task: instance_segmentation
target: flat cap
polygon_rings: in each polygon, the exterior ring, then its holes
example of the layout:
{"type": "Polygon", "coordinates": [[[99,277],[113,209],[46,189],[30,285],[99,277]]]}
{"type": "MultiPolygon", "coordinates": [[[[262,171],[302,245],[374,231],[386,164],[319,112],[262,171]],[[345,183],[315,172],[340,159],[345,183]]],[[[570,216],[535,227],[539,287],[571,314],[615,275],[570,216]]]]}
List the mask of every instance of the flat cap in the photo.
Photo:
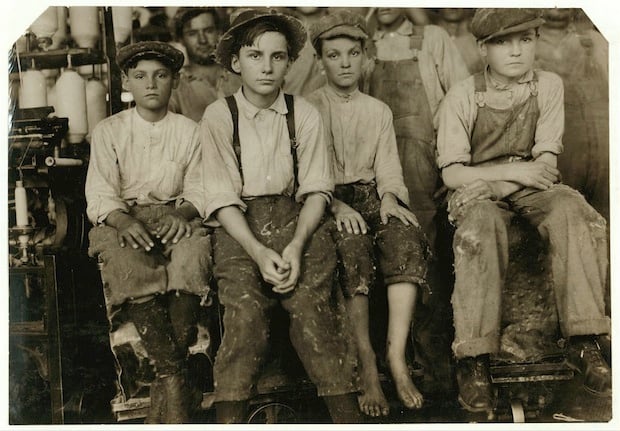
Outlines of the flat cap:
{"type": "Polygon", "coordinates": [[[184,61],[184,53],[165,42],[153,41],[143,41],[124,46],[117,53],[116,61],[122,70],[131,62],[135,62],[142,60],[157,59],[170,68],[172,72],[178,72],[183,65],[184,61]]]}
{"type": "Polygon", "coordinates": [[[361,15],[343,9],[329,14],[310,27],[310,35],[313,45],[319,39],[326,39],[338,36],[348,36],[357,39],[368,39],[368,32],[366,28],[366,23],[361,15]]]}
{"type": "Polygon", "coordinates": [[[263,21],[272,22],[287,35],[287,40],[289,44],[289,52],[291,60],[295,60],[299,54],[305,43],[307,38],[307,33],[301,21],[291,15],[283,13],[275,9],[261,8],[250,8],[241,10],[236,14],[231,15],[231,26],[222,36],[216,48],[216,61],[227,69],[235,73],[231,67],[231,59],[233,54],[239,54],[231,51],[235,42],[248,28],[257,23],[263,21]]]}
{"type": "Polygon", "coordinates": [[[215,8],[211,7],[179,7],[176,12],[173,18],[173,25],[174,35],[177,39],[181,39],[183,35],[183,27],[187,22],[196,17],[205,13],[212,14],[217,28],[220,28],[220,18],[215,8]]]}
{"type": "Polygon", "coordinates": [[[545,22],[542,18],[541,10],[526,8],[480,8],[476,10],[471,22],[471,31],[478,41],[485,42],[493,38],[504,35],[529,29],[538,27],[545,22]]]}

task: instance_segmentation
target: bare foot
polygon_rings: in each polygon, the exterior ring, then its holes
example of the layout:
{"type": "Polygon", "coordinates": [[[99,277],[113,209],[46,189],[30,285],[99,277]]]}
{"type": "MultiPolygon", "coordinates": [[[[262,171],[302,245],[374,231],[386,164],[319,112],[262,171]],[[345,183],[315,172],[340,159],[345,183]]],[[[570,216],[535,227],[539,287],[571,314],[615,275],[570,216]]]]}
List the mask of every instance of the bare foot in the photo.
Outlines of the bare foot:
{"type": "Polygon", "coordinates": [[[374,353],[364,354],[360,353],[360,375],[362,387],[362,392],[358,397],[358,401],[360,409],[364,414],[374,417],[385,416],[389,415],[389,405],[385,397],[380,384],[374,353]]]}
{"type": "Polygon", "coordinates": [[[400,399],[406,408],[411,409],[421,409],[424,399],[422,395],[412,381],[409,372],[406,362],[402,359],[390,358],[388,354],[388,362],[397,392],[400,399]]]}

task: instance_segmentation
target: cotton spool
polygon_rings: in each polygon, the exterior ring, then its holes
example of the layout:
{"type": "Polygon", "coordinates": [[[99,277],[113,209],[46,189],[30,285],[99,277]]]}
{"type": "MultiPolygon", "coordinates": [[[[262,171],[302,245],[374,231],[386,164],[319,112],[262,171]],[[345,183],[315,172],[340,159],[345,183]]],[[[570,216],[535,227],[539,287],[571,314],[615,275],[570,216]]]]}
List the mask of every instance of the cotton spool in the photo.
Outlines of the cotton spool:
{"type": "Polygon", "coordinates": [[[15,187],[15,202],[16,222],[17,226],[21,227],[28,226],[28,211],[27,194],[22,181],[18,180],[15,187]]]}
{"type": "Polygon", "coordinates": [[[20,109],[43,107],[47,106],[47,83],[45,75],[39,70],[32,69],[21,73],[19,96],[19,105],[20,109]]]}
{"type": "Polygon", "coordinates": [[[82,48],[95,48],[100,37],[99,14],[98,7],[82,6],[73,6],[69,8],[69,19],[71,30],[71,34],[72,38],[77,45],[82,48]]]}
{"type": "Polygon", "coordinates": [[[68,126],[67,141],[72,144],[81,143],[88,132],[88,124],[86,100],[86,84],[84,80],[76,71],[71,68],[71,63],[69,58],[69,67],[63,70],[59,78],[56,83],[56,115],[59,117],[67,117],[69,120],[68,126]]]}
{"type": "Polygon", "coordinates": [[[124,7],[118,6],[116,7],[112,7],[112,17],[113,23],[114,37],[116,44],[121,44],[125,43],[131,33],[132,29],[133,17],[133,7],[124,7]]]}

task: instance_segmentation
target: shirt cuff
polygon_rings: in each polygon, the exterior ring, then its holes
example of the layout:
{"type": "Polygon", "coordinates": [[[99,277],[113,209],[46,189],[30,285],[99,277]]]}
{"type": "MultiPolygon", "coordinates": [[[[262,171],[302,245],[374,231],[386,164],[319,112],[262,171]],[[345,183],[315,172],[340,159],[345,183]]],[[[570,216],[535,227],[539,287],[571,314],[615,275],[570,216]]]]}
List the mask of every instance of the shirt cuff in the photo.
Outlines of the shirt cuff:
{"type": "Polygon", "coordinates": [[[237,194],[233,192],[227,192],[223,193],[219,193],[211,196],[207,199],[204,210],[201,214],[204,223],[213,227],[218,227],[220,224],[215,217],[214,214],[219,209],[229,206],[237,206],[242,212],[246,212],[247,206],[237,194]]]}
{"type": "Polygon", "coordinates": [[[297,202],[302,202],[305,200],[305,196],[312,193],[317,193],[323,195],[328,205],[330,204],[332,199],[334,188],[334,184],[332,181],[320,180],[311,182],[305,183],[299,187],[295,197],[297,202]]]}
{"type": "Polygon", "coordinates": [[[96,212],[92,210],[88,211],[90,221],[96,225],[100,225],[104,223],[109,214],[117,210],[125,213],[129,213],[129,207],[126,203],[121,201],[122,202],[117,202],[99,203],[96,212]]]}
{"type": "Polygon", "coordinates": [[[562,143],[553,142],[555,143],[538,143],[534,145],[531,151],[533,158],[538,158],[542,153],[547,152],[552,153],[556,155],[560,155],[563,151],[564,148],[562,143]]]}
{"type": "Polygon", "coordinates": [[[464,154],[462,155],[453,156],[445,157],[439,156],[437,159],[437,164],[440,170],[454,164],[458,164],[469,165],[471,162],[471,154],[464,154]]]}

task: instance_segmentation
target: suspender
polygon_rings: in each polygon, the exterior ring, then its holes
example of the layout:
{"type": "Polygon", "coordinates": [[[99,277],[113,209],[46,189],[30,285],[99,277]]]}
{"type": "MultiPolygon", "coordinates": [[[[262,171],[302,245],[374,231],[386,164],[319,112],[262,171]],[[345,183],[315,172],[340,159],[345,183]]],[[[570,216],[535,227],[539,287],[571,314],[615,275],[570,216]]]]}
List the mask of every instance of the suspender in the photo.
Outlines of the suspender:
{"type": "MultiPolygon", "coordinates": [[[[284,96],[287,109],[286,118],[289,137],[291,145],[290,145],[293,162],[294,187],[293,192],[294,196],[298,188],[298,162],[297,151],[298,143],[296,139],[294,113],[294,96],[285,93],[284,96]]],[[[237,159],[242,182],[243,184],[243,169],[241,159],[241,149],[239,133],[239,115],[237,103],[233,95],[229,95],[225,99],[231,113],[233,124],[233,148],[237,159]]]]}

